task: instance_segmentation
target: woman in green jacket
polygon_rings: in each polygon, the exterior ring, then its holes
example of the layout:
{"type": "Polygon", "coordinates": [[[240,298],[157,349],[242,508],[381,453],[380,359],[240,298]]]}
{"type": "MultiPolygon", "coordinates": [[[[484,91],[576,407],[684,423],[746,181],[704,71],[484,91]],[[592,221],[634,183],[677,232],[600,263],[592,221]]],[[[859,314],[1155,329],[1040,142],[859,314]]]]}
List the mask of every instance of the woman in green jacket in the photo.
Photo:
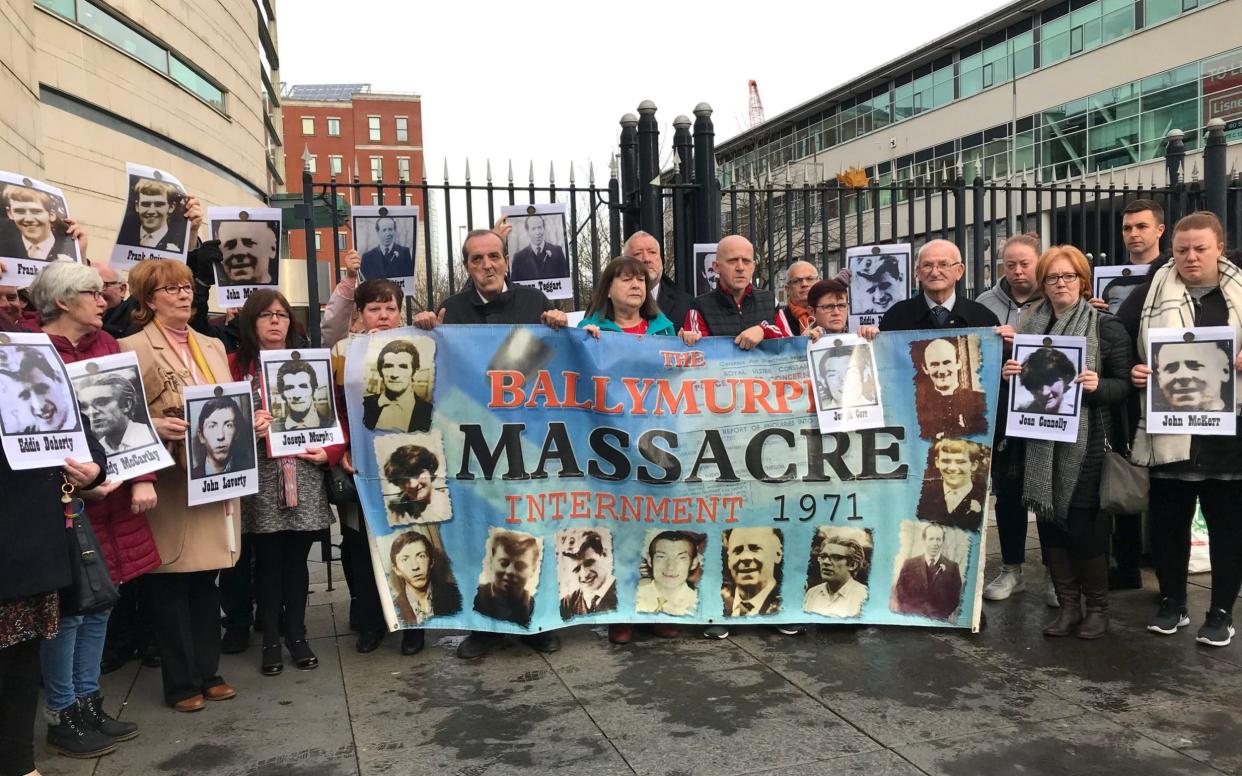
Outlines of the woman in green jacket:
{"type": "Polygon", "coordinates": [[[644,265],[638,260],[630,257],[621,257],[612,260],[604,270],[596,287],[586,314],[579,325],[598,339],[600,331],[621,332],[640,335],[676,336],[676,327],[660,310],[651,293],[651,284],[644,265]]]}

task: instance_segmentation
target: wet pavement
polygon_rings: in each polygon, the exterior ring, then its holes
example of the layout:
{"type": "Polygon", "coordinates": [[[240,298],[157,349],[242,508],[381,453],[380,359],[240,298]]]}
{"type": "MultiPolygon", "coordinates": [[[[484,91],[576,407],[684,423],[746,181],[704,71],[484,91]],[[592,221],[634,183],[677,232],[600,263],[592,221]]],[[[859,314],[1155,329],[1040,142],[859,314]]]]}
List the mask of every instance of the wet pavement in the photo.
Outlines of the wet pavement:
{"type": "MultiPolygon", "coordinates": [[[[610,646],[602,629],[564,629],[562,651],[545,657],[512,640],[482,660],[466,662],[452,656],[461,634],[431,631],[424,653],[403,658],[394,634],[373,654],[357,655],[346,623],[347,596],[337,567],[336,590],[326,590],[324,565],[314,561],[309,636],[322,664],[316,671],[260,676],[257,638],[243,655],[224,656],[223,673],[240,695],[194,714],[177,714],[161,705],[159,672],[132,664],[103,678],[109,710],[143,728],[140,736],[98,761],[74,761],[39,751],[38,762],[44,776],[197,774],[287,776],[405,775],[476,776],[570,773],[687,776],[691,774],[865,774],[869,776],[1008,774],[1242,774],[1242,641],[1221,650],[1197,646],[1193,637],[1206,608],[1210,575],[1191,576],[1191,627],[1172,637],[1155,637],[1143,629],[1156,606],[1155,577],[1145,570],[1146,589],[1113,594],[1111,635],[1097,642],[1042,637],[1044,576],[1034,551],[1028,556],[1028,590],[1005,602],[985,604],[990,624],[982,634],[887,627],[823,627],[804,636],[785,637],[770,629],[738,629],[724,642],[702,640],[697,629],[683,629],[683,638],[610,646]]],[[[993,530],[988,578],[999,566],[993,530]]]]}

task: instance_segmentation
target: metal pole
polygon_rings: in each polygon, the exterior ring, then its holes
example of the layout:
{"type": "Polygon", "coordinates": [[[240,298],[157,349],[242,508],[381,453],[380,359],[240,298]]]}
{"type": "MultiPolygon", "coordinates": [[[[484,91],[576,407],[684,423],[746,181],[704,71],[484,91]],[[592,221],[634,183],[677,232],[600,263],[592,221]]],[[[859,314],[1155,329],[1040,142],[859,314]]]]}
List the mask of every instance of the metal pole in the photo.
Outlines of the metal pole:
{"type": "Polygon", "coordinates": [[[621,197],[619,201],[621,209],[623,238],[626,239],[639,229],[638,220],[638,196],[639,183],[638,160],[638,143],[637,134],[638,118],[631,113],[627,113],[621,118],[620,123],[622,128],[620,136],[620,181],[621,197]]]}
{"type": "Polygon", "coordinates": [[[660,215],[662,210],[659,185],[652,181],[659,176],[659,161],[658,157],[659,135],[655,104],[649,100],[644,100],[638,107],[639,116],[637,130],[638,150],[638,197],[640,229],[653,235],[663,249],[663,230],[660,215]]]}
{"type": "MultiPolygon", "coordinates": [[[[718,242],[721,237],[721,225],[720,202],[714,146],[714,126],[711,119],[712,107],[703,101],[694,108],[695,119],[693,132],[694,148],[695,180],[697,185],[696,206],[695,242],[708,243],[718,242]]],[[[692,286],[684,290],[693,291],[692,286]]],[[[753,222],[753,208],[750,215],[753,222]]]]}
{"type": "Polygon", "coordinates": [[[609,165],[610,175],[608,186],[609,232],[610,256],[620,255],[622,243],[622,215],[623,209],[621,189],[621,184],[618,178],[618,157],[614,155],[609,165]]]}
{"type": "Polygon", "coordinates": [[[319,348],[321,343],[320,322],[320,308],[318,278],[318,258],[314,246],[315,233],[313,211],[313,182],[307,159],[302,173],[303,215],[303,224],[306,248],[306,254],[308,321],[308,334],[312,348],[319,348]]]}
{"type": "Polygon", "coordinates": [[[1204,182],[1206,199],[1205,208],[1214,213],[1220,218],[1226,234],[1228,233],[1228,209],[1227,204],[1228,176],[1226,154],[1225,121],[1220,118],[1214,118],[1207,124],[1207,134],[1204,149],[1204,182]]]}
{"type": "MultiPolygon", "coordinates": [[[[695,270],[692,266],[694,237],[692,225],[696,217],[697,199],[686,186],[693,178],[693,139],[691,133],[691,121],[686,115],[678,115],[674,121],[674,134],[673,145],[677,161],[676,178],[677,187],[674,191],[674,243],[672,247],[676,278],[693,278],[695,270]]],[[[665,262],[669,258],[665,250],[665,262]]]]}

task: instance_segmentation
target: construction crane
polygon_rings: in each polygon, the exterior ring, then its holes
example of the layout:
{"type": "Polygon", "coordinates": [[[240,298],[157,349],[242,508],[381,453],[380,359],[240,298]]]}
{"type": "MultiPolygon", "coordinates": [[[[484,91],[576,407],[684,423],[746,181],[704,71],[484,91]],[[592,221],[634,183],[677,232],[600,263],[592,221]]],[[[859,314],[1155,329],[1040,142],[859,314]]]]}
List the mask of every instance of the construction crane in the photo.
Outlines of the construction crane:
{"type": "Polygon", "coordinates": [[[756,80],[752,79],[748,81],[749,97],[749,124],[752,128],[764,122],[764,111],[756,80]]]}

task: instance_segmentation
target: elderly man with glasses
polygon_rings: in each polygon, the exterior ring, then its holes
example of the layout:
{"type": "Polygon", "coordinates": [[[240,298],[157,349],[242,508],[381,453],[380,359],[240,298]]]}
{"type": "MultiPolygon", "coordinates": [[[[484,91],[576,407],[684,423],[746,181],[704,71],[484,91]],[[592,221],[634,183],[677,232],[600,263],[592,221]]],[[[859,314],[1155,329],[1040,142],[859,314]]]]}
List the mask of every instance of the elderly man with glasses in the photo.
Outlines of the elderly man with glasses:
{"type": "Polygon", "coordinates": [[[956,245],[948,240],[936,239],[928,242],[919,250],[916,268],[921,291],[909,299],[895,304],[881,319],[878,327],[868,326],[860,327],[860,335],[872,337],[880,331],[918,330],[998,326],[999,322],[996,315],[984,305],[956,295],[956,284],[963,277],[965,269],[960,252],[956,245]]]}
{"type": "Polygon", "coordinates": [[[777,315],[779,326],[783,320],[783,325],[794,337],[803,334],[815,325],[815,315],[808,302],[808,292],[819,280],[819,273],[814,265],[806,261],[796,261],[790,265],[787,272],[786,291],[787,305],[779,309],[777,315]]]}

